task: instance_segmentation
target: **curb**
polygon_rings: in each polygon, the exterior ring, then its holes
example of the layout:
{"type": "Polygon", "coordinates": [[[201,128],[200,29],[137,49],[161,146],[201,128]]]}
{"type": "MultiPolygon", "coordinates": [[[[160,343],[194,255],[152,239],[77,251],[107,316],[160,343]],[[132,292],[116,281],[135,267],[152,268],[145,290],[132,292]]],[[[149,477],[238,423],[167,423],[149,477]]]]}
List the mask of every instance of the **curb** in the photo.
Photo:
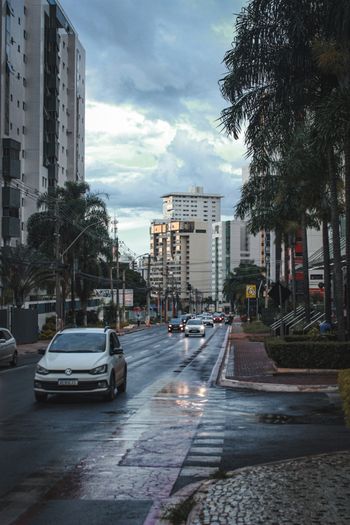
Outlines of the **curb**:
{"type": "Polygon", "coordinates": [[[225,337],[216,362],[211,373],[208,383],[211,386],[215,384],[218,384],[221,371],[222,371],[223,363],[225,364],[226,360],[226,353],[228,349],[228,342],[230,334],[231,334],[232,328],[229,328],[226,332],[225,337]]]}

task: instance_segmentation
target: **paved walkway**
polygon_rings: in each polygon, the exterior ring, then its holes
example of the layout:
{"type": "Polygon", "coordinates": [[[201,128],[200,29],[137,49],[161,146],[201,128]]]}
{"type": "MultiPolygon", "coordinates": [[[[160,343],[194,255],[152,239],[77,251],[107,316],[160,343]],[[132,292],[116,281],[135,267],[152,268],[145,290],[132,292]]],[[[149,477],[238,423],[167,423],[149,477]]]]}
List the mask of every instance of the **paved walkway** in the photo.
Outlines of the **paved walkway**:
{"type": "Polygon", "coordinates": [[[205,482],[195,496],[196,504],[187,521],[187,525],[321,525],[348,525],[350,521],[350,452],[334,453],[240,469],[228,474],[228,479],[205,482]]]}
{"type": "Polygon", "coordinates": [[[264,346],[262,342],[251,340],[255,337],[242,331],[240,324],[233,324],[232,331],[229,340],[229,346],[223,371],[219,384],[226,386],[251,388],[260,390],[285,391],[337,391],[337,371],[315,371],[312,373],[308,371],[300,371],[298,372],[288,371],[279,372],[267,355],[264,346]]]}

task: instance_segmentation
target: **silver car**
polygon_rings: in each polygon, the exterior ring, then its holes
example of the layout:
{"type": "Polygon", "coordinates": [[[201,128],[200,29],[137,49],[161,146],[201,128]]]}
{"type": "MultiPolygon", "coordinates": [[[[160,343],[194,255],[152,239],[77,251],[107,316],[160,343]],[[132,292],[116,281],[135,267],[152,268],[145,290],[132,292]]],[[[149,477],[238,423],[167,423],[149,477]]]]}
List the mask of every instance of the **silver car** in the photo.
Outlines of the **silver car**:
{"type": "Polygon", "coordinates": [[[205,327],[202,320],[197,318],[195,319],[189,319],[185,327],[185,337],[192,336],[196,336],[205,337],[205,327]]]}
{"type": "Polygon", "coordinates": [[[5,328],[0,328],[0,364],[9,364],[16,367],[18,359],[18,353],[15,339],[9,330],[5,328]]]}

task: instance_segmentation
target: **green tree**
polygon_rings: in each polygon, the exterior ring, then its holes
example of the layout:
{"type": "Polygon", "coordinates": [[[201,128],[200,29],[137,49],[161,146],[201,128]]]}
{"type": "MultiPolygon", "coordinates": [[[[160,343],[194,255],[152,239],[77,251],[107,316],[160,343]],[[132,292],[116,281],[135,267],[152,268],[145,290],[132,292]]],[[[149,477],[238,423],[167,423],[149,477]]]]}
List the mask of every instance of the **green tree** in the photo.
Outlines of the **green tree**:
{"type": "Polygon", "coordinates": [[[20,245],[15,247],[5,246],[1,248],[0,255],[0,272],[4,296],[9,298],[9,300],[15,304],[17,308],[21,308],[29,294],[45,286],[51,280],[52,282],[54,273],[52,263],[48,260],[40,253],[28,246],[20,245]]]}
{"type": "Polygon", "coordinates": [[[223,293],[227,301],[229,301],[233,312],[236,308],[241,313],[246,310],[245,306],[246,302],[246,285],[255,283],[257,291],[261,282],[265,280],[265,277],[263,273],[264,269],[259,267],[252,263],[239,263],[241,264],[226,276],[223,287],[223,293]]]}

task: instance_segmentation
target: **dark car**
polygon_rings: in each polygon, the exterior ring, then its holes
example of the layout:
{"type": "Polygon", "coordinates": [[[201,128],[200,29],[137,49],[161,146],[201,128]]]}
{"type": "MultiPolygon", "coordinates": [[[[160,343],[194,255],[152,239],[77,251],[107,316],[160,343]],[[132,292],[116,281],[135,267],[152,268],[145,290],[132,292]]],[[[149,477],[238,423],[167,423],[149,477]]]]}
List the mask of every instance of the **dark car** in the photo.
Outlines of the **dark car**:
{"type": "Polygon", "coordinates": [[[188,320],[192,318],[191,314],[184,314],[180,317],[184,325],[186,324],[188,320]]]}
{"type": "Polygon", "coordinates": [[[184,329],[185,324],[182,320],[181,318],[174,318],[170,320],[168,324],[168,332],[179,331],[181,332],[185,330],[184,329]]]}
{"type": "Polygon", "coordinates": [[[220,323],[224,321],[224,315],[221,313],[214,313],[213,315],[213,319],[214,323],[220,323]]]}

